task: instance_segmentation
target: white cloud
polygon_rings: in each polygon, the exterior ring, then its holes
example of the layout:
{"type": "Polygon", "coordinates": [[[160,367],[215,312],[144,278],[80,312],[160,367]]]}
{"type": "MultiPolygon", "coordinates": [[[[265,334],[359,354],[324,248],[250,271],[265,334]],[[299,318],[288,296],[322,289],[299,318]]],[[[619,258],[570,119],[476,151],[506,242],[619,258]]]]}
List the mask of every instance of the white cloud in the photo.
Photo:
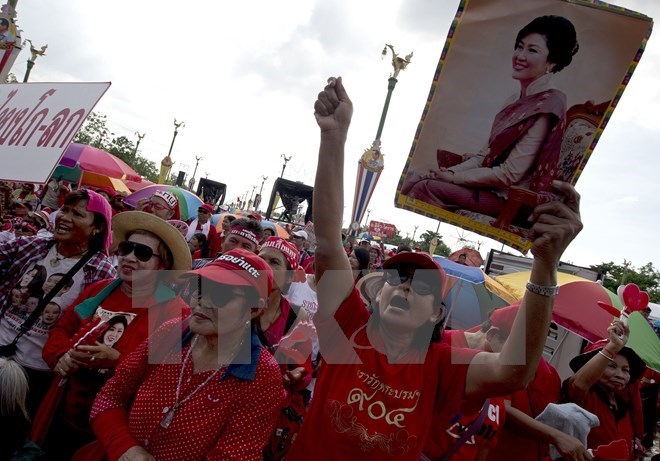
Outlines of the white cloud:
{"type": "MultiPolygon", "coordinates": [[[[167,152],[172,138],[174,117],[187,123],[176,139],[173,156],[177,167],[186,164],[192,169],[196,154],[204,157],[197,172],[229,184],[228,197],[242,195],[268,175],[263,191],[268,194],[282,167],[280,154],[292,155],[285,177],[313,184],[318,146],[318,130],[312,115],[312,103],[329,75],[342,74],[356,109],[347,145],[346,198],[346,222],[352,205],[355,171],[351,166],[374,138],[386,92],[390,63],[379,56],[385,42],[394,44],[401,55],[414,50],[414,60],[400,77],[391,102],[383,136],[386,166],[370,205],[372,219],[392,221],[407,233],[435,230],[438,222],[393,207],[394,191],[414,136],[448,29],[459,2],[419,0],[323,1],[319,0],[232,2],[198,2],[105,0],[54,2],[47,0],[34,0],[18,4],[18,23],[36,45],[50,44],[46,56],[40,57],[31,74],[31,81],[113,81],[111,88],[96,109],[107,116],[112,131],[135,140],[135,131],[147,134],[140,146],[143,154],[157,163],[167,152]]],[[[578,185],[583,198],[584,231],[567,251],[566,258],[583,265],[626,258],[638,265],[650,260],[660,267],[660,246],[648,244],[657,238],[660,223],[658,167],[660,108],[660,38],[656,31],[634,76],[578,185]]],[[[656,17],[660,16],[660,3],[655,0],[620,0],[615,3],[656,17]]],[[[459,244],[455,227],[442,223],[440,231],[451,246],[459,244]]],[[[466,238],[483,243],[482,250],[503,248],[499,243],[468,233],[466,238]]],[[[25,52],[16,62],[15,73],[22,78],[28,56],[25,52]]]]}

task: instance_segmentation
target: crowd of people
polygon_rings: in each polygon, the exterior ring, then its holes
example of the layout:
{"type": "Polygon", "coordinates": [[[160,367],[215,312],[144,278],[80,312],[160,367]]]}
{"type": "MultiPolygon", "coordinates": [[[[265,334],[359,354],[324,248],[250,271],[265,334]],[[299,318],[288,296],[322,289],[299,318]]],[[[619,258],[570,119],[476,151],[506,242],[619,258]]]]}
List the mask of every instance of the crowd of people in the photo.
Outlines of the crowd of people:
{"type": "Polygon", "coordinates": [[[119,195],[105,191],[72,188],[54,179],[41,192],[29,185],[4,184],[3,229],[0,240],[0,421],[11,438],[0,445],[0,460],[292,460],[498,460],[595,459],[590,451],[622,439],[627,460],[641,457],[643,432],[639,385],[646,365],[627,344],[628,327],[613,319],[606,340],[590,345],[570,363],[576,373],[562,383],[556,370],[541,357],[550,322],[560,257],[581,229],[578,193],[568,183],[552,183],[559,200],[537,206],[532,213],[533,267],[522,302],[493,311],[486,322],[471,331],[443,330],[448,275],[428,254],[402,245],[394,251],[366,240],[355,242],[342,233],[344,150],[353,109],[341,78],[330,78],[313,105],[321,139],[314,191],[314,245],[307,230],[293,227],[287,240],[255,212],[242,217],[225,216],[218,230],[211,222],[213,204],[200,205],[195,218],[182,222],[177,197],[163,189],[130,210],[119,195]],[[586,424],[572,424],[584,415],[586,424]]]}

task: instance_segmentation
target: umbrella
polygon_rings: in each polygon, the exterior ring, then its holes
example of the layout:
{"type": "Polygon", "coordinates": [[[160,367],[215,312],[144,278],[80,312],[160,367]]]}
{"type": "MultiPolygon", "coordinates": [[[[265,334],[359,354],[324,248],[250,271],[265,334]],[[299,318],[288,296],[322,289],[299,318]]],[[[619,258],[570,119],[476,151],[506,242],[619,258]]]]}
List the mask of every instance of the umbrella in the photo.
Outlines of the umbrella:
{"type": "Polygon", "coordinates": [[[459,262],[459,258],[461,255],[465,255],[465,264],[469,266],[478,267],[482,266],[484,264],[484,260],[478,251],[471,248],[465,247],[457,251],[456,251],[449,255],[448,259],[455,262],[459,262]]]}
{"type": "Polygon", "coordinates": [[[114,194],[118,192],[123,192],[127,194],[131,193],[130,189],[119,179],[109,177],[104,175],[83,171],[80,181],[80,186],[87,186],[93,188],[110,189],[114,194]]]}
{"type": "MultiPolygon", "coordinates": [[[[558,283],[561,287],[558,294],[555,298],[552,318],[554,322],[590,342],[594,342],[608,337],[607,329],[613,317],[599,306],[596,302],[601,301],[622,310],[622,305],[617,295],[599,284],[570,274],[558,273],[558,283]]],[[[630,334],[628,345],[652,368],[660,371],[660,342],[652,328],[640,313],[636,312],[630,316],[629,322],[630,334]]],[[[517,273],[502,275],[495,278],[500,282],[521,300],[530,275],[530,270],[517,273]]]]}
{"type": "Polygon", "coordinates": [[[124,199],[125,202],[135,207],[138,201],[144,198],[149,198],[157,191],[168,191],[177,197],[179,204],[181,220],[185,221],[196,217],[198,209],[204,202],[195,194],[185,189],[175,186],[170,185],[154,184],[143,188],[133,193],[124,199]]]}
{"type": "Polygon", "coordinates": [[[237,214],[226,212],[225,212],[217,214],[213,214],[211,218],[211,223],[215,226],[218,231],[222,232],[222,222],[226,216],[232,216],[237,219],[241,216],[235,215],[237,214]]]}
{"type": "Polygon", "coordinates": [[[120,192],[130,193],[131,191],[123,181],[119,179],[107,176],[108,175],[94,173],[80,169],[77,164],[72,168],[62,165],[58,165],[55,169],[52,177],[56,179],[78,184],[93,188],[101,188],[112,191],[113,193],[120,192]]]}
{"type": "Polygon", "coordinates": [[[267,220],[262,220],[261,224],[264,229],[269,228],[274,228],[277,236],[282,238],[287,240],[290,236],[289,232],[282,226],[278,223],[267,220]]]}
{"type": "Polygon", "coordinates": [[[486,320],[491,310],[509,305],[510,303],[487,288],[485,281],[485,274],[479,268],[462,265],[439,256],[434,256],[433,259],[444,268],[448,276],[448,290],[444,301],[449,309],[448,326],[454,329],[465,330],[481,324],[486,320]]]}
{"type": "Polygon", "coordinates": [[[67,148],[60,160],[59,164],[70,168],[78,167],[82,170],[107,176],[120,179],[127,179],[135,181],[141,181],[141,176],[120,159],[109,153],[100,149],[87,145],[75,143],[71,143],[67,148]]]}
{"type": "Polygon", "coordinates": [[[130,190],[132,192],[138,191],[139,190],[145,187],[151,185],[152,185],[156,184],[146,179],[142,178],[142,180],[140,181],[135,181],[126,179],[124,180],[123,181],[130,190]]]}

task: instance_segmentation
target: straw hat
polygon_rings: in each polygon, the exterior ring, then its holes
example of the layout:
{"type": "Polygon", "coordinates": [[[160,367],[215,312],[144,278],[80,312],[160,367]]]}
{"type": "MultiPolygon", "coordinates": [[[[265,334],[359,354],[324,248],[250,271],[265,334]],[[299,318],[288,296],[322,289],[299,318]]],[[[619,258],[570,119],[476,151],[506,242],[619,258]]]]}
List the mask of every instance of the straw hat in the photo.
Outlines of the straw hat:
{"type": "Polygon", "coordinates": [[[169,249],[173,257],[173,265],[172,270],[190,270],[192,265],[192,260],[190,250],[185,240],[180,231],[166,221],[154,215],[140,211],[127,211],[116,214],[112,219],[112,227],[115,245],[127,239],[127,235],[132,232],[139,230],[147,231],[152,233],[162,240],[169,249]]]}

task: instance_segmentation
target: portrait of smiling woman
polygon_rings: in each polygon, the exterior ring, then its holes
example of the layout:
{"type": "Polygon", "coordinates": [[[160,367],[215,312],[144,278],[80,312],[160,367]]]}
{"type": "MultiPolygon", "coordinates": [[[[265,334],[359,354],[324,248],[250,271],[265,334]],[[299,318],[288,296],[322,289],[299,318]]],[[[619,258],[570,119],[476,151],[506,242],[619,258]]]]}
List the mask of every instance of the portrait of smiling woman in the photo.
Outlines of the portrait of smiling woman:
{"type": "Polygon", "coordinates": [[[446,161],[439,169],[426,172],[410,172],[402,190],[404,194],[448,210],[465,209],[496,217],[502,210],[507,200],[508,188],[514,185],[537,191],[550,191],[552,181],[555,177],[565,127],[566,95],[552,86],[552,76],[570,64],[579,47],[574,26],[569,20],[563,17],[549,15],[536,18],[518,32],[511,60],[511,77],[519,83],[519,91],[509,99],[495,117],[487,145],[474,155],[452,156],[450,152],[446,157],[463,160],[446,161]]]}

